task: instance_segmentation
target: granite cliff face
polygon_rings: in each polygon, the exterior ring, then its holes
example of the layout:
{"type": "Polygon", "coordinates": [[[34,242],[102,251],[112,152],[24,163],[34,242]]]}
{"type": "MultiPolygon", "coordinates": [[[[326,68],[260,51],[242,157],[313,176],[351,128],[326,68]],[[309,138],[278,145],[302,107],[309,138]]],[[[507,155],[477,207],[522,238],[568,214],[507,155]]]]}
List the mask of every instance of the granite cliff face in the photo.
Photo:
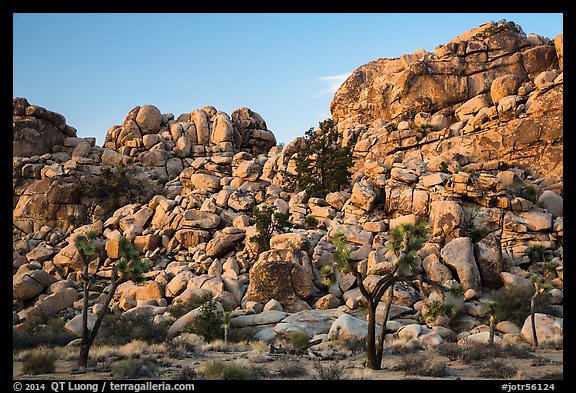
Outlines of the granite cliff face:
{"type": "Polygon", "coordinates": [[[486,24],[465,33],[444,45],[437,46],[433,54],[420,50],[396,59],[379,59],[359,67],[338,90],[330,106],[333,118],[338,120],[339,128],[347,140],[356,141],[355,150],[357,156],[366,159],[381,159],[396,152],[405,153],[419,151],[426,159],[436,155],[451,161],[457,160],[462,167],[496,166],[497,162],[515,165],[532,172],[535,177],[541,178],[545,186],[561,193],[562,179],[563,84],[561,75],[563,60],[562,35],[552,41],[533,34],[527,37],[517,25],[508,23],[486,24]]]}
{"type": "MultiPolygon", "coordinates": [[[[96,281],[89,299],[94,311],[101,307],[113,266],[119,259],[119,237],[127,237],[151,266],[145,284],[123,283],[110,306],[112,313],[145,312],[156,322],[170,322],[169,339],[177,335],[193,322],[193,312],[175,321],[169,307],[209,293],[227,310],[233,311],[231,325],[258,339],[273,341],[299,329],[311,334],[347,333],[348,325],[362,326],[349,315],[363,306],[364,300],[351,273],[329,287],[322,283],[320,269],[332,262],[335,249],[330,237],[341,230],[349,243],[350,257],[361,273],[368,288],[389,272],[396,258],[386,247],[390,229],[402,223],[429,222],[431,234],[421,251],[417,271],[447,286],[460,282],[466,291],[464,306],[456,318],[443,324],[462,340],[486,324],[487,295],[496,289],[531,285],[527,277],[539,273],[551,283],[558,318],[562,316],[563,270],[562,125],[563,64],[562,35],[552,40],[533,35],[526,37],[516,25],[504,23],[482,25],[429,53],[421,51],[395,59],[380,59],[358,68],[337,92],[330,108],[342,136],[341,143],[352,147],[356,161],[348,189],[328,193],[325,199],[308,197],[305,191],[294,193],[283,190],[283,173],[292,169],[307,138],[300,137],[281,147],[260,115],[245,107],[229,115],[209,106],[176,117],[151,105],[136,106],[120,124],[111,127],[101,148],[93,138],[79,138],[64,117],[15,97],[13,106],[13,317],[15,329],[32,316],[75,318],[81,313],[83,295],[74,240],[77,235],[94,229],[96,252],[89,262],[89,271],[96,281]],[[289,233],[273,233],[269,251],[259,253],[253,238],[257,233],[252,208],[267,205],[287,214],[294,226],[289,233]],[[304,224],[308,215],[319,221],[315,229],[304,224]]],[[[385,340],[402,345],[438,345],[445,337],[424,326],[421,309],[434,300],[434,293],[423,293],[419,285],[396,284],[391,316],[393,328],[385,340]],[[418,334],[408,337],[401,333],[405,325],[418,325],[418,334]]],[[[510,342],[527,339],[520,334],[499,334],[510,342]]]]}

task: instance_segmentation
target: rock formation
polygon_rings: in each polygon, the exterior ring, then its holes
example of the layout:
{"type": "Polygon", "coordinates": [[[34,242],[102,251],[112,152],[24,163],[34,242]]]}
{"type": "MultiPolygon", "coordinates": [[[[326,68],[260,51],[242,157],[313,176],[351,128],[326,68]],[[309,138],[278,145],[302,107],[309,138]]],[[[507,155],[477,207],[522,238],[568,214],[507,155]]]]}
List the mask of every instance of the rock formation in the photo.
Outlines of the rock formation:
{"type": "MultiPolygon", "coordinates": [[[[487,294],[496,288],[530,285],[528,266],[544,262],[549,268],[545,275],[560,294],[563,286],[562,113],[562,36],[549,40],[539,36],[525,36],[518,26],[502,23],[482,25],[437,48],[433,54],[421,51],[395,59],[380,59],[358,68],[337,92],[330,107],[344,143],[353,147],[356,162],[349,189],[330,193],[324,199],[308,197],[305,192],[289,193],[282,188],[284,171],[293,169],[295,155],[307,141],[301,137],[281,147],[261,116],[245,107],[229,115],[209,106],[176,117],[148,104],[133,108],[121,124],[109,128],[103,147],[96,146],[94,138],[79,138],[62,116],[28,103],[24,98],[14,98],[13,201],[13,325],[34,315],[62,317],[70,321],[80,314],[82,293],[74,237],[92,228],[96,233],[96,252],[87,263],[96,280],[89,304],[102,303],[113,263],[119,259],[118,238],[126,236],[151,266],[143,286],[128,282],[119,287],[110,310],[116,314],[143,309],[156,321],[174,320],[166,308],[209,292],[225,310],[233,311],[231,328],[244,329],[256,338],[271,340],[297,330],[334,336],[336,331],[356,337],[365,336],[365,323],[346,315],[361,308],[364,300],[351,274],[340,276],[337,283],[327,288],[320,279],[320,269],[331,262],[335,249],[329,237],[341,230],[349,241],[350,255],[369,288],[396,263],[394,254],[385,247],[389,229],[402,223],[430,222],[431,236],[419,253],[422,263],[415,269],[446,285],[461,283],[467,292],[460,314],[444,330],[423,326],[422,311],[435,294],[423,295],[417,285],[396,284],[386,343],[434,346],[450,335],[462,338],[486,321],[487,294]],[[259,254],[253,238],[257,232],[251,209],[264,204],[275,206],[278,212],[288,213],[293,226],[290,233],[273,235],[269,250],[259,254]],[[308,215],[317,219],[317,228],[307,229],[303,222],[308,215]]],[[[169,335],[177,335],[196,317],[197,310],[174,322],[169,335]]],[[[521,336],[519,328],[510,339],[521,336]]]]}

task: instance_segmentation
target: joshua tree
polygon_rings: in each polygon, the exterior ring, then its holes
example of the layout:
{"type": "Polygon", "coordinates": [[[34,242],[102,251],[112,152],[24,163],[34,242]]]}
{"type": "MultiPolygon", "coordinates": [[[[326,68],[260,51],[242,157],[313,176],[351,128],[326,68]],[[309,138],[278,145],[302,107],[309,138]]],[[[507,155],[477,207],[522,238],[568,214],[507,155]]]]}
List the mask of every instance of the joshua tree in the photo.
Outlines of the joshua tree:
{"type": "Polygon", "coordinates": [[[531,275],[531,281],[535,290],[531,298],[530,308],[531,318],[532,331],[533,335],[534,347],[538,347],[539,343],[538,342],[536,327],[535,319],[536,305],[536,298],[550,290],[549,284],[545,282],[545,279],[537,276],[538,275],[531,275]]]}
{"type": "Polygon", "coordinates": [[[82,335],[79,360],[78,361],[79,366],[86,368],[88,363],[89,352],[92,345],[109,307],[118,286],[123,283],[130,280],[140,282],[144,280],[143,273],[149,269],[148,264],[140,260],[138,252],[125,236],[120,237],[119,242],[119,246],[122,256],[114,265],[112,269],[111,286],[102,308],[99,312],[92,330],[88,330],[88,293],[90,284],[94,279],[89,275],[87,258],[91,256],[95,253],[95,248],[93,240],[97,234],[93,231],[89,231],[85,234],[77,235],[74,242],[75,247],[79,252],[80,259],[79,263],[83,268],[82,279],[84,283],[83,317],[82,328],[82,335]]]}
{"type": "Polygon", "coordinates": [[[495,325],[496,318],[498,307],[497,303],[495,301],[492,301],[488,302],[488,307],[487,312],[490,317],[489,322],[489,328],[490,326],[489,335],[489,343],[492,344],[494,343],[494,339],[495,325]]]}
{"type": "Polygon", "coordinates": [[[424,282],[437,286],[444,292],[449,289],[422,275],[415,275],[412,271],[418,260],[417,252],[422,246],[427,236],[427,227],[423,224],[416,226],[409,224],[403,224],[390,230],[391,238],[386,245],[397,256],[397,261],[391,272],[383,276],[370,292],[364,285],[362,275],[351,262],[349,257],[350,253],[346,239],[342,232],[338,232],[332,237],[332,241],[336,248],[334,256],[334,268],[343,273],[351,273],[355,276],[357,284],[368,306],[368,332],[366,344],[367,348],[368,362],[367,366],[372,369],[377,370],[381,367],[386,318],[384,318],[382,331],[377,345],[375,336],[376,316],[376,310],[378,305],[386,292],[390,289],[388,305],[392,302],[393,295],[392,288],[396,282],[424,282]]]}
{"type": "Polygon", "coordinates": [[[231,313],[229,312],[224,312],[223,317],[224,338],[225,345],[226,344],[228,343],[228,335],[230,324],[231,317],[231,313]]]}

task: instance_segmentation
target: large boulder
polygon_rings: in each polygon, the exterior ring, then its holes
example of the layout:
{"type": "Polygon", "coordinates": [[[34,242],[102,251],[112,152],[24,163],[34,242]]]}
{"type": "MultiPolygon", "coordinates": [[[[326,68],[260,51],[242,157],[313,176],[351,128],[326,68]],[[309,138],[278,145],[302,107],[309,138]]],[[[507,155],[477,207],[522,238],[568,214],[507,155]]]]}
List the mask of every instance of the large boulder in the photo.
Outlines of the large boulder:
{"type": "Polygon", "coordinates": [[[212,238],[208,243],[206,247],[206,254],[210,257],[220,257],[224,255],[235,248],[239,242],[245,238],[245,231],[237,228],[232,228],[228,227],[221,231],[216,232],[212,238]]]}
{"type": "Polygon", "coordinates": [[[371,211],[376,201],[377,195],[373,188],[366,184],[362,182],[356,182],[353,187],[350,202],[366,211],[371,211]]]}
{"type": "Polygon", "coordinates": [[[550,190],[545,190],[540,196],[537,201],[537,205],[545,209],[555,217],[559,217],[563,216],[563,198],[555,192],[550,190]]]}
{"type": "Polygon", "coordinates": [[[19,314],[23,320],[34,316],[45,317],[53,315],[59,311],[71,307],[78,298],[78,293],[76,289],[71,287],[66,287],[59,291],[51,294],[37,301],[33,307],[24,310],[19,314]]]}
{"type": "Polygon", "coordinates": [[[508,74],[497,78],[492,82],[490,90],[490,95],[493,103],[497,105],[500,100],[505,97],[511,95],[515,95],[520,87],[521,83],[520,79],[514,74],[508,74]]]}
{"type": "Polygon", "coordinates": [[[13,276],[13,299],[16,300],[27,301],[39,295],[51,284],[56,281],[55,279],[43,270],[34,270],[30,272],[22,274],[17,274],[13,276]]]}
{"type": "Polygon", "coordinates": [[[65,135],[66,123],[64,116],[34,105],[30,105],[25,98],[17,97],[13,99],[13,138],[12,153],[13,157],[29,157],[51,153],[55,145],[63,145],[66,136],[76,136],[74,135],[65,135]]]}
{"type": "Polygon", "coordinates": [[[498,288],[502,285],[502,281],[500,275],[502,271],[503,267],[502,251],[499,238],[492,233],[474,245],[474,253],[482,281],[485,286],[492,288],[498,288]]]}
{"type": "Polygon", "coordinates": [[[313,281],[314,277],[308,256],[304,252],[288,250],[271,250],[260,254],[258,261],[251,267],[249,275],[250,279],[246,299],[264,304],[273,299],[279,301],[285,311],[295,312],[311,308],[305,301],[312,298],[315,293],[313,281]]]}
{"type": "Polygon", "coordinates": [[[139,127],[142,134],[151,134],[156,133],[159,131],[162,120],[162,115],[158,108],[152,105],[142,105],[139,109],[135,120],[139,127]]]}
{"type": "Polygon", "coordinates": [[[451,240],[462,236],[465,225],[465,219],[463,210],[460,204],[454,201],[442,201],[435,201],[430,204],[430,212],[429,219],[432,227],[431,236],[443,239],[447,242],[451,240]]]}
{"type": "MultiPolygon", "coordinates": [[[[332,324],[328,333],[328,337],[332,340],[353,341],[366,340],[368,333],[368,323],[365,319],[360,319],[345,313],[342,313],[332,324]]],[[[379,335],[380,327],[376,324],[376,334],[379,335]]]]}
{"type": "Polygon", "coordinates": [[[473,245],[471,239],[467,237],[461,237],[453,240],[444,246],[441,250],[441,258],[444,263],[456,270],[460,282],[466,290],[469,289],[473,289],[479,293],[481,290],[481,279],[480,272],[477,265],[474,254],[473,245]]]}
{"type": "MultiPolygon", "coordinates": [[[[535,313],[535,321],[537,337],[539,345],[550,346],[555,346],[561,344],[563,341],[563,319],[540,313],[535,313]]],[[[528,316],[525,321],[522,328],[521,333],[525,340],[533,345],[534,341],[532,327],[532,321],[531,316],[528,316]]]]}

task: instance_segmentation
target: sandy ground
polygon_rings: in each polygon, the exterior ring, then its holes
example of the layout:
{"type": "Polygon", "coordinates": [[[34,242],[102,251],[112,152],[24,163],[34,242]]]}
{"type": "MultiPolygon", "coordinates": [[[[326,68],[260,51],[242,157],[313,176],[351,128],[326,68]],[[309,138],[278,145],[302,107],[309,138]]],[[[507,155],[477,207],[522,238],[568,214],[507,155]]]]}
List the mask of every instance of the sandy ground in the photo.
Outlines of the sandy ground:
{"type": "MultiPolygon", "coordinates": [[[[160,366],[156,375],[141,379],[148,380],[176,380],[181,373],[182,369],[187,367],[200,371],[205,364],[213,361],[232,362],[246,367],[251,370],[260,370],[261,379],[320,379],[315,368],[319,364],[326,368],[336,363],[342,370],[341,379],[364,380],[442,379],[452,380],[456,379],[467,380],[492,379],[479,376],[486,361],[468,364],[458,360],[451,360],[434,350],[415,352],[427,357],[431,362],[443,362],[447,365],[445,375],[441,377],[426,377],[393,370],[409,354],[389,355],[385,356],[381,370],[376,371],[363,367],[366,357],[365,353],[347,354],[338,354],[342,359],[320,361],[312,359],[310,355],[298,356],[291,354],[268,355],[264,354],[255,355],[249,351],[222,352],[218,351],[206,351],[199,355],[185,355],[191,357],[175,358],[170,357],[165,353],[144,354],[141,359],[148,358],[156,360],[160,366]],[[306,371],[303,375],[289,377],[280,377],[280,371],[296,364],[302,366],[306,371]]],[[[107,361],[91,361],[89,369],[85,371],[79,370],[74,359],[59,359],[56,363],[55,373],[38,375],[26,375],[22,373],[22,360],[15,354],[13,365],[13,378],[20,380],[115,380],[110,370],[110,365],[116,361],[113,356],[107,361]]],[[[538,349],[532,353],[535,357],[520,359],[509,357],[499,359],[517,370],[517,374],[510,378],[518,380],[556,379],[561,378],[563,371],[563,350],[547,349],[538,349]]]]}

